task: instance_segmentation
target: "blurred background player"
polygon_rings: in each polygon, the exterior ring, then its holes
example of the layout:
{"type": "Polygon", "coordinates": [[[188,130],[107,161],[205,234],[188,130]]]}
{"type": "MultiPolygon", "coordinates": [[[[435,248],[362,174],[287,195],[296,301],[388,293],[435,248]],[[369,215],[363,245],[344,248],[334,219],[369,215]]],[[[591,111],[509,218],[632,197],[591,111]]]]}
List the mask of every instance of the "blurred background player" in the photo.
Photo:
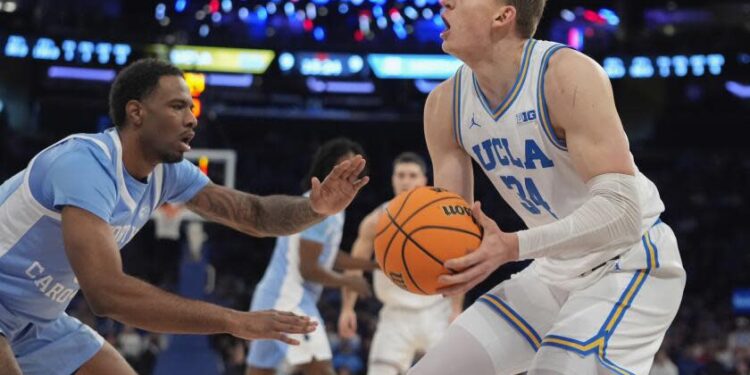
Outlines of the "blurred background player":
{"type": "MultiPolygon", "coordinates": [[[[291,346],[274,340],[255,340],[251,342],[247,359],[249,375],[274,374],[283,367],[295,367],[307,374],[334,374],[331,349],[322,317],[316,305],[324,287],[347,287],[367,296],[371,293],[369,285],[362,276],[339,273],[331,269],[361,269],[372,270],[376,265],[368,260],[351,258],[345,253],[339,251],[344,225],[344,213],[340,212],[298,234],[282,237],[277,240],[270,264],[254,292],[250,311],[281,309],[313,317],[319,324],[313,332],[293,337],[300,341],[300,346],[291,346]]],[[[309,193],[310,185],[307,181],[311,177],[326,176],[338,163],[364,153],[360,145],[348,139],[336,138],[323,144],[314,156],[308,179],[303,182],[306,197],[309,193]]]]}
{"type": "MultiPolygon", "coordinates": [[[[449,299],[438,295],[432,296],[422,296],[403,290],[396,285],[380,269],[372,273],[375,295],[383,304],[369,353],[368,375],[391,375],[402,374],[410,367],[418,353],[423,352],[438,342],[452,319],[462,312],[463,295],[449,299]]],[[[393,163],[391,181],[394,196],[427,184],[427,165],[422,157],[412,152],[404,152],[396,157],[393,163]]],[[[352,258],[371,259],[373,255],[373,242],[376,235],[376,225],[383,214],[388,201],[367,215],[360,224],[358,234],[352,248],[352,258]]],[[[357,332],[357,316],[354,309],[358,295],[357,291],[347,288],[342,288],[342,306],[338,324],[339,334],[342,338],[353,338],[357,332]]]]}

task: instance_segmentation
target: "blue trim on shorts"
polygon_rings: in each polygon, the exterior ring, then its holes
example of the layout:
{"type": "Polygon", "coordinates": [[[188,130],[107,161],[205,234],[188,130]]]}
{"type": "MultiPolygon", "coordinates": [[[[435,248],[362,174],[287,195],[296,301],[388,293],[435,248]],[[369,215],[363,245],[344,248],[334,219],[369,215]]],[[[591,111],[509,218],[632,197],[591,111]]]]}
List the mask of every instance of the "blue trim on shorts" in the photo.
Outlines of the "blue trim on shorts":
{"type": "Polygon", "coordinates": [[[542,341],[540,336],[529,323],[525,320],[507,304],[498,297],[491,294],[485,294],[477,300],[487,305],[512,326],[530,345],[535,352],[540,348],[542,341]]]}

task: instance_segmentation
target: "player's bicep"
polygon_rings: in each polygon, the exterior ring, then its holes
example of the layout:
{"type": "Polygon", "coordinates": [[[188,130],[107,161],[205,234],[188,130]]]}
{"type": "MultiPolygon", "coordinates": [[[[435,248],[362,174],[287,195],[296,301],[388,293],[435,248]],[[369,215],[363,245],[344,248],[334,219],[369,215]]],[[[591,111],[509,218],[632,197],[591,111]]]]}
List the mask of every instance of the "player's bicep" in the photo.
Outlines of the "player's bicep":
{"type": "Polygon", "coordinates": [[[66,254],[70,264],[89,302],[95,305],[97,297],[101,291],[108,289],[108,285],[115,281],[117,276],[122,274],[122,263],[111,228],[107,223],[94,214],[83,209],[73,206],[63,206],[61,216],[63,237],[66,254]]]}
{"type": "Polygon", "coordinates": [[[424,115],[424,126],[425,138],[433,167],[434,185],[458,193],[469,201],[473,201],[473,172],[470,158],[458,144],[453,130],[452,95],[453,79],[444,82],[431,92],[426,101],[424,115]]]}
{"type": "Polygon", "coordinates": [[[629,144],[616,108],[612,88],[606,74],[598,64],[589,58],[574,51],[560,50],[551,60],[546,79],[545,95],[553,124],[564,131],[567,146],[575,167],[582,179],[587,181],[596,176],[607,173],[634,174],[635,168],[629,149],[629,144]]]}

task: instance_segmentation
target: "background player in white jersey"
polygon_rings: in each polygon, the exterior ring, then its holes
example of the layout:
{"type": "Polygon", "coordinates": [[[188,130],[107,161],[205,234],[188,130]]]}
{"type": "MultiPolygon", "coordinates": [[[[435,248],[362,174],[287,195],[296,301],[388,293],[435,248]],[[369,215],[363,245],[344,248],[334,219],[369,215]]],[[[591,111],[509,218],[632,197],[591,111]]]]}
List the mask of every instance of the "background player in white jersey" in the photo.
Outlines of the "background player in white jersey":
{"type": "Polygon", "coordinates": [[[316,325],[307,318],[286,312],[267,311],[250,313],[232,310],[168,293],[123,273],[119,251],[147,221],[155,209],[165,202],[186,202],[189,208],[206,218],[255,236],[284,235],[300,231],[344,209],[368,179],[358,177],[365,166],[361,155],[342,162],[322,183],[314,178],[311,197],[268,196],[260,197],[215,185],[184,157],[198,122],[191,110],[193,102],[182,72],[170,64],[154,60],[140,60],[122,71],[115,80],[110,93],[110,113],[116,128],[97,134],[77,134],[56,143],[38,154],[26,168],[0,186],[0,374],[135,374],[133,370],[113,347],[92,330],[64,312],[71,299],[81,288],[93,312],[145,330],[158,332],[204,334],[227,333],[244,339],[270,338],[297,343],[284,334],[311,332],[316,325]]]}
{"type": "MultiPolygon", "coordinates": [[[[373,283],[375,295],[383,304],[369,353],[368,366],[368,374],[377,375],[402,374],[411,366],[417,353],[423,352],[438,342],[452,319],[462,312],[463,294],[450,299],[439,296],[421,296],[403,290],[390,281],[381,271],[377,270],[373,273],[373,283]]],[[[422,157],[412,152],[405,152],[396,157],[393,163],[392,182],[393,191],[395,195],[427,184],[427,166],[422,157]]],[[[360,224],[358,236],[352,246],[352,258],[372,259],[374,241],[378,221],[383,214],[385,203],[366,216],[360,224]]],[[[357,298],[357,292],[346,288],[342,288],[342,307],[339,319],[339,335],[343,338],[353,337],[357,330],[357,317],[354,309],[357,298]]]]}
{"type": "MultiPolygon", "coordinates": [[[[344,213],[340,212],[298,234],[282,237],[277,240],[271,261],[253,295],[250,310],[255,311],[270,309],[279,309],[313,317],[320,323],[313,332],[293,336],[302,343],[298,346],[291,346],[274,340],[252,340],[247,358],[247,375],[275,374],[277,370],[286,367],[295,367],[308,375],[334,374],[331,360],[332,354],[323,320],[316,305],[324,287],[347,287],[366,295],[370,293],[369,285],[361,275],[346,275],[331,269],[361,269],[372,270],[378,266],[369,260],[353,259],[339,250],[344,224],[344,213]]],[[[361,145],[345,138],[337,138],[324,143],[315,154],[308,177],[303,184],[303,189],[309,190],[311,185],[307,182],[311,177],[325,176],[339,163],[363,152],[361,145]]]]}
{"type": "Polygon", "coordinates": [[[483,242],[476,251],[444,265],[459,272],[439,278],[445,294],[462,293],[476,285],[502,264],[518,260],[534,259],[529,267],[484,295],[455,321],[442,340],[410,371],[414,374],[511,374],[527,371],[531,374],[647,374],[659,345],[680,304],[685,277],[673,232],[657,219],[664,208],[655,186],[636,169],[615,105],[611,86],[603,69],[589,57],[557,44],[532,39],[545,5],[545,0],[441,0],[446,29],[441,35],[445,51],[461,59],[466,65],[429,95],[425,107],[425,136],[433,163],[436,185],[459,193],[469,201],[473,200],[472,157],[481,167],[504,199],[531,229],[513,233],[503,232],[494,221],[484,215],[478,202],[473,205],[473,213],[484,230],[483,242]]]}

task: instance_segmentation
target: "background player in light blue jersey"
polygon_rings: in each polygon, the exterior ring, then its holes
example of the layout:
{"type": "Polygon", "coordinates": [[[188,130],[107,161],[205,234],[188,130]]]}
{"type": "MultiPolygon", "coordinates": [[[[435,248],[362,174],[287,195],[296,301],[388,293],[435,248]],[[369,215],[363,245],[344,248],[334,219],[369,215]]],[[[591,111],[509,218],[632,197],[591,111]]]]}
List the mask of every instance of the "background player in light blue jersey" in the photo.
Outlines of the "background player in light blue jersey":
{"type": "Polygon", "coordinates": [[[359,178],[366,162],[358,155],[341,161],[322,182],[317,178],[312,179],[309,197],[270,196],[261,197],[214,185],[184,158],[198,122],[192,112],[192,99],[181,70],[167,63],[154,60],[141,60],[121,71],[110,91],[110,114],[116,128],[97,134],[79,134],[68,137],[37,154],[26,168],[0,186],[0,374],[135,374],[133,370],[110,344],[93,331],[65,313],[67,306],[80,287],[94,313],[153,332],[204,334],[227,333],[243,339],[267,338],[298,344],[285,333],[308,333],[317,325],[309,319],[289,312],[267,311],[241,312],[173,295],[123,273],[119,251],[147,221],[155,209],[165,202],[186,202],[188,207],[205,218],[255,236],[276,236],[296,233],[343,210],[369,178],[359,178]]]}
{"type": "Polygon", "coordinates": [[[466,256],[444,262],[446,268],[461,271],[440,277],[444,294],[453,295],[473,288],[501,265],[518,260],[533,260],[528,267],[483,295],[453,323],[441,342],[426,354],[410,373],[422,375],[481,374],[648,374],[654,356],[679,307],[686,277],[673,231],[658,218],[665,209],[655,185],[637,169],[616,106],[608,76],[594,60],[561,44],[533,39],[545,6],[545,0],[440,0],[446,28],[441,34],[443,50],[464,61],[457,73],[430,93],[425,105],[425,138],[433,163],[435,185],[461,194],[468,201],[473,201],[474,181],[472,159],[481,168],[504,200],[530,229],[506,233],[474,203],[472,212],[485,233],[480,247],[466,256]]]}
{"type": "MultiPolygon", "coordinates": [[[[281,342],[269,340],[255,340],[251,342],[247,359],[249,375],[275,374],[282,366],[296,366],[306,374],[334,374],[331,362],[331,350],[322,318],[316,305],[324,287],[348,287],[368,297],[370,290],[369,285],[361,275],[349,275],[336,272],[331,269],[358,269],[371,270],[378,266],[370,260],[352,258],[339,250],[344,224],[344,213],[340,212],[298,234],[281,237],[277,240],[271,262],[253,295],[250,311],[272,309],[287,310],[312,317],[320,323],[314,331],[303,335],[293,335],[302,343],[298,346],[290,346],[281,342]]],[[[311,187],[307,181],[320,176],[325,176],[339,163],[363,152],[360,145],[348,139],[338,138],[329,141],[321,146],[314,157],[308,178],[303,182],[303,188],[308,191],[311,187]]]]}

